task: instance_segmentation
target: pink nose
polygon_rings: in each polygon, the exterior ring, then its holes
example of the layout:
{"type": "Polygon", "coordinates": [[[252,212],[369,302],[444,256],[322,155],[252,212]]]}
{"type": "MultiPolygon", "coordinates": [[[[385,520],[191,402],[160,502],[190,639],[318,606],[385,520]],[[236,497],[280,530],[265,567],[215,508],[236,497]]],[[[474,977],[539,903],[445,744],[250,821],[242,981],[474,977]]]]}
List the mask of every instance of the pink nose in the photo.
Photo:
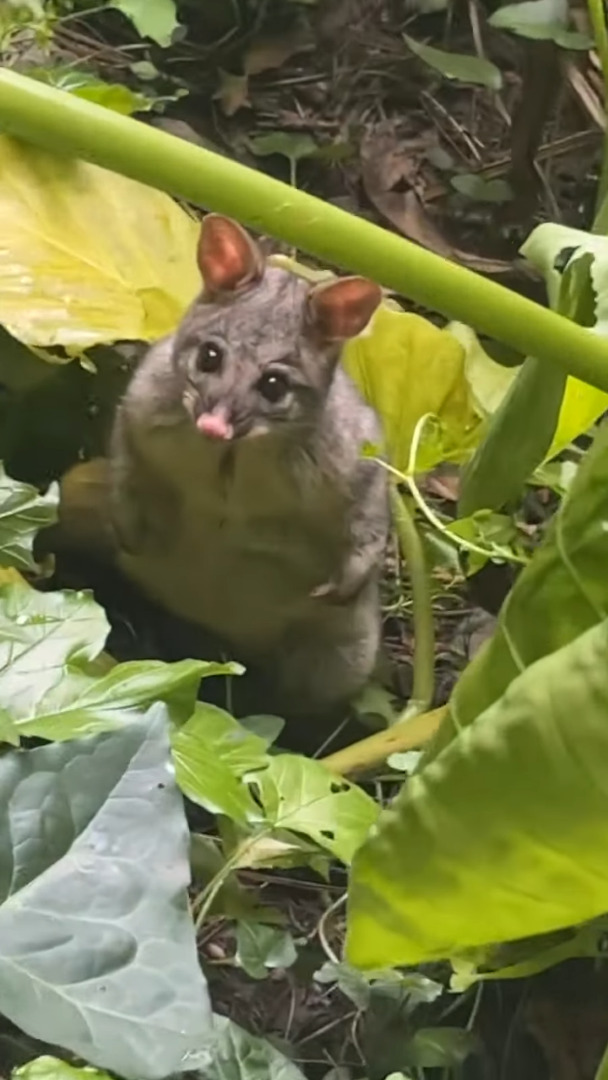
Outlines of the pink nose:
{"type": "Polygon", "coordinates": [[[199,431],[206,436],[213,439],[226,440],[230,440],[233,436],[233,427],[227,420],[224,414],[220,413],[203,413],[197,418],[196,425],[199,431]]]}

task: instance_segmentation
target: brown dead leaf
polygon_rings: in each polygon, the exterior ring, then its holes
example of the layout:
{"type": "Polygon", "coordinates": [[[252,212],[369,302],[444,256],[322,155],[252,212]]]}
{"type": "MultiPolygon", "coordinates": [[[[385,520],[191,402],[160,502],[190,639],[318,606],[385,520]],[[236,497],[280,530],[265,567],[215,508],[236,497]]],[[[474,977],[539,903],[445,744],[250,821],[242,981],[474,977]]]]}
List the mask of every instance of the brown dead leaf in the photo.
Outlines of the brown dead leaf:
{"type": "Polygon", "coordinates": [[[404,138],[397,133],[394,124],[386,122],[371,130],[363,141],[361,147],[362,179],[367,196],[382,216],[407,238],[445,258],[486,274],[506,273],[512,271],[512,263],[501,260],[492,260],[455,248],[441,231],[428,213],[424,204],[425,180],[422,167],[430,148],[438,145],[437,131],[429,129],[411,138],[404,138]]]}
{"type": "Polygon", "coordinates": [[[219,85],[214,95],[214,99],[219,101],[223,113],[228,117],[233,116],[240,108],[251,107],[248,97],[248,75],[238,75],[219,69],[219,85]]]}
{"type": "Polygon", "coordinates": [[[460,494],[461,479],[459,470],[449,466],[444,467],[440,466],[426,477],[423,484],[424,490],[429,494],[433,495],[450,502],[457,502],[459,498],[460,494]]]}

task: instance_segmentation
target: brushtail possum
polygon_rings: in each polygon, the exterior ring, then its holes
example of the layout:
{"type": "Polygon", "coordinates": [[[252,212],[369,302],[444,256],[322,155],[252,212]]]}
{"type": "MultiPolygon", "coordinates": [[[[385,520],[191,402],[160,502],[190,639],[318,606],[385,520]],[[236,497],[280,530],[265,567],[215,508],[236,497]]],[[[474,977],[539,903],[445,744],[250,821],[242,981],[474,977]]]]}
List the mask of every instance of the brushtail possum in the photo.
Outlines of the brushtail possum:
{"type": "Polygon", "coordinates": [[[203,222],[197,252],[204,289],[174,333],[154,345],[142,360],[117,411],[110,452],[110,503],[121,568],[166,609],[211,631],[232,648],[236,657],[269,672],[279,706],[304,713],[320,713],[346,701],[365,684],[375,664],[380,634],[379,581],[389,522],[386,470],[362,454],[363,444],[380,442],[379,422],[338,362],[342,343],[364,330],[381,299],[379,286],[355,276],[315,287],[283,269],[267,266],[259,247],[237,223],[210,213],[203,222]]]}

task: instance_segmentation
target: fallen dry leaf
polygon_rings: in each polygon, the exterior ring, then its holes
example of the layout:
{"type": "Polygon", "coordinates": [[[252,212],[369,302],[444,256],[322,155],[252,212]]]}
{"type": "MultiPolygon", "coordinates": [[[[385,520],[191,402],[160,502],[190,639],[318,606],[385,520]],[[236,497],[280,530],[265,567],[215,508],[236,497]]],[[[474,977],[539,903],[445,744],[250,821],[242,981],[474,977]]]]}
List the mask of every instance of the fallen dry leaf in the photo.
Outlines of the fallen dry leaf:
{"type": "Polygon", "coordinates": [[[362,179],[367,196],[382,216],[407,238],[444,257],[486,274],[508,273],[514,267],[511,262],[487,259],[454,247],[446,236],[442,233],[426,210],[423,199],[426,183],[422,170],[422,165],[432,147],[438,145],[438,137],[435,129],[428,129],[413,137],[403,138],[391,122],[385,122],[370,131],[361,146],[362,179]]]}
{"type": "Polygon", "coordinates": [[[214,99],[219,101],[222,111],[227,117],[231,117],[241,108],[250,106],[248,95],[248,75],[236,75],[219,68],[219,85],[214,95],[214,99]]]}

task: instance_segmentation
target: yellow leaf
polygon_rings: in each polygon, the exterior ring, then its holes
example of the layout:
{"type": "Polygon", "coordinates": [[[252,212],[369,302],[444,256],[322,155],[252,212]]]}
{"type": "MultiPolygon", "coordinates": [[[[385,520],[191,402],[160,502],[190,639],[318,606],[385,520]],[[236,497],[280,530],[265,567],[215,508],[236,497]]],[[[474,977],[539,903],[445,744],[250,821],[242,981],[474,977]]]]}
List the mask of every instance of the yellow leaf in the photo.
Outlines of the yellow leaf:
{"type": "Polygon", "coordinates": [[[384,304],[377,312],[367,333],[348,343],[343,352],[343,364],[367,400],[377,411],[382,421],[390,462],[401,471],[406,471],[413,433],[420,418],[426,414],[434,414],[441,421],[441,437],[430,442],[425,440],[417,457],[417,467],[421,470],[428,469],[442,460],[460,461],[466,458],[475,443],[481,419],[476,410],[466,377],[465,349],[447,330],[441,330],[420,316],[398,311],[384,304]]]}
{"type": "Polygon", "coordinates": [[[553,441],[546,460],[548,460],[564,449],[579,435],[589,430],[602,414],[608,410],[608,394],[588,385],[573,377],[569,377],[566,384],[566,388],[561,408],[557,427],[553,441]]]}
{"type": "Polygon", "coordinates": [[[79,349],[123,339],[154,340],[173,330],[187,306],[201,288],[195,257],[198,223],[165,194],[87,163],[60,158],[0,135],[0,322],[17,338],[30,346],[45,347],[56,345],[79,349]]]}

